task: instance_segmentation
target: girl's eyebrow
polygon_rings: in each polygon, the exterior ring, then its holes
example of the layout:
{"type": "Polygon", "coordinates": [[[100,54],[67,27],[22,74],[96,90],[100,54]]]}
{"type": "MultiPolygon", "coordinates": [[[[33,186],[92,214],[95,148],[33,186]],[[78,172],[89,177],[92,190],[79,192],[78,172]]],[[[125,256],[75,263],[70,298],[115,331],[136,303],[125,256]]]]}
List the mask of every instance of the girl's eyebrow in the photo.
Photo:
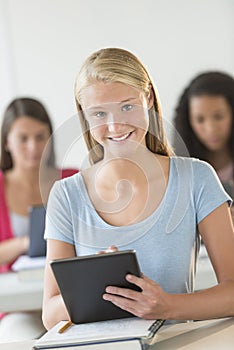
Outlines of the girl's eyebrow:
{"type": "MultiPolygon", "coordinates": [[[[37,130],[39,131],[35,132],[34,136],[38,136],[43,135],[48,131],[46,130],[37,130]]],[[[29,135],[28,132],[29,131],[19,131],[18,134],[20,136],[27,136],[29,135]]]]}
{"type": "Polygon", "coordinates": [[[128,98],[124,100],[117,102],[110,102],[104,103],[101,105],[96,105],[92,106],[92,105],[89,107],[83,109],[85,110],[96,110],[102,108],[103,108],[107,105],[109,105],[113,103],[118,104],[127,103],[125,102],[130,102],[137,99],[137,97],[131,97],[129,98],[128,98]]]}
{"type": "Polygon", "coordinates": [[[120,104],[123,103],[129,102],[133,100],[136,100],[138,98],[136,97],[131,97],[127,99],[120,102],[119,101],[120,104]]]}

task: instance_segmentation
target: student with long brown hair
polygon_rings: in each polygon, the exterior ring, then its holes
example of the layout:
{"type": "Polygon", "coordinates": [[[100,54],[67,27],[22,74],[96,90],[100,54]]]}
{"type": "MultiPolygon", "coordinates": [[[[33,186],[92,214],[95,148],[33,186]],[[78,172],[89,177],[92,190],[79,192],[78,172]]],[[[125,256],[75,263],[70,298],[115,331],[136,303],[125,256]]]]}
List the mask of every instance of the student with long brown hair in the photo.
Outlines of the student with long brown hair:
{"type": "Polygon", "coordinates": [[[77,77],[75,87],[75,95],[79,117],[90,156],[91,166],[69,179],[65,179],[56,183],[50,193],[48,204],[45,236],[47,240],[47,258],[44,287],[43,317],[44,325],[48,329],[60,321],[68,319],[68,314],[49,264],[50,260],[90,254],[105,250],[114,245],[111,249],[135,249],[143,274],[141,278],[131,275],[125,276],[128,281],[140,287],[141,292],[108,285],[103,294],[103,299],[141,318],[176,320],[207,319],[234,316],[234,236],[230,210],[231,200],[220,184],[212,167],[204,162],[189,158],[174,157],[165,136],[159,98],[156,87],[147,70],[137,57],[129,51],[117,48],[106,48],[93,53],[85,61],[77,77]],[[215,287],[195,293],[193,287],[194,267],[197,251],[197,226],[210,255],[218,282],[215,287]]]}
{"type": "MultiPolygon", "coordinates": [[[[46,109],[41,102],[32,98],[16,98],[9,104],[4,113],[1,130],[0,184],[0,272],[3,273],[11,270],[11,265],[20,255],[27,254],[29,246],[29,207],[36,205],[46,204],[49,192],[54,181],[74,174],[78,171],[74,169],[63,169],[61,170],[56,167],[52,132],[53,134],[52,124],[50,118],[46,109]]],[[[2,321],[0,321],[0,341],[12,340],[27,337],[32,338],[39,335],[44,329],[41,322],[41,316],[39,312],[32,312],[30,313],[16,313],[5,315],[1,314],[2,321]],[[12,329],[17,329],[17,333],[12,331],[12,329]]]]}

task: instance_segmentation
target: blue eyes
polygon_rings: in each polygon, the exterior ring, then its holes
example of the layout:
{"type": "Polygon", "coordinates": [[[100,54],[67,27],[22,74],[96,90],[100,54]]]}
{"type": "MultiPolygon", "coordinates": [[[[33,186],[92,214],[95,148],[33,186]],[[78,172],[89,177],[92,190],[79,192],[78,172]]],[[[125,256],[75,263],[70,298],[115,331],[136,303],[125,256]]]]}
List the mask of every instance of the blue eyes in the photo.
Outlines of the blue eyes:
{"type": "Polygon", "coordinates": [[[133,109],[133,105],[127,104],[123,106],[122,106],[121,110],[124,111],[129,111],[133,109]]]}
{"type": "Polygon", "coordinates": [[[106,113],[101,111],[102,112],[98,112],[94,114],[95,117],[100,118],[104,118],[106,115],[106,113]]]}
{"type": "MultiPolygon", "coordinates": [[[[104,118],[107,116],[108,112],[101,111],[99,111],[95,113],[94,112],[93,116],[99,119],[104,118]]],[[[128,112],[132,110],[133,109],[133,105],[129,104],[125,104],[127,105],[123,105],[121,108],[121,112],[128,112]]]]}

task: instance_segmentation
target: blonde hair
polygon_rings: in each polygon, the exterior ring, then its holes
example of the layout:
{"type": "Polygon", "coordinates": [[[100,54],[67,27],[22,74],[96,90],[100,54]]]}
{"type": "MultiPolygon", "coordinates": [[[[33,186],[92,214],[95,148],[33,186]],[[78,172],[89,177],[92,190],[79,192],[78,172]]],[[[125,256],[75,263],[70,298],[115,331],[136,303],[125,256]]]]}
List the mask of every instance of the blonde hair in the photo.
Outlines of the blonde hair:
{"type": "Polygon", "coordinates": [[[75,84],[75,96],[77,108],[86,144],[89,151],[90,159],[91,163],[95,163],[103,158],[103,147],[94,140],[89,130],[89,126],[82,112],[82,95],[83,89],[98,82],[109,83],[116,83],[116,82],[125,84],[144,92],[145,96],[149,97],[152,92],[154,96],[154,103],[152,107],[149,111],[149,128],[145,138],[147,148],[154,153],[156,153],[168,156],[173,153],[167,143],[163,126],[160,102],[157,90],[149,74],[144,66],[136,56],[130,52],[126,50],[118,48],[105,48],[91,54],[84,62],[77,76],[75,84]]]}

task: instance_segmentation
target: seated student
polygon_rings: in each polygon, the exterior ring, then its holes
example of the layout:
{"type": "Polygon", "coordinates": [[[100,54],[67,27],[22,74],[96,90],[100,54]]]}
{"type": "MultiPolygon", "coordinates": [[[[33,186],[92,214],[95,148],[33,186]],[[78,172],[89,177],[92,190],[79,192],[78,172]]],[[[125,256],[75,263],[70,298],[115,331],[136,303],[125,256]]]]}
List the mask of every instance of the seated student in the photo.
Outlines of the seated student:
{"type": "MultiPolygon", "coordinates": [[[[10,103],[4,114],[1,131],[0,185],[0,272],[2,273],[10,270],[12,264],[16,258],[23,254],[27,254],[29,246],[29,207],[35,205],[42,204],[48,195],[53,182],[57,179],[75,174],[78,171],[74,169],[66,169],[60,170],[55,167],[55,158],[53,144],[52,142],[46,159],[42,162],[42,155],[46,145],[51,136],[53,131],[51,122],[47,112],[43,105],[38,101],[31,98],[17,98],[10,103]]],[[[17,335],[21,338],[32,338],[41,334],[44,329],[41,320],[41,316],[39,312],[31,313],[0,315],[2,319],[0,322],[0,341],[9,340],[14,340],[15,332],[13,334],[12,329],[17,329],[17,335]]]]}
{"type": "MultiPolygon", "coordinates": [[[[203,73],[195,77],[188,85],[183,92],[177,105],[174,120],[174,124],[186,147],[190,156],[209,162],[214,168],[224,187],[233,199],[234,193],[234,124],[233,120],[234,116],[234,78],[227,74],[222,72],[211,71],[203,73]]],[[[174,143],[175,149],[177,155],[184,155],[179,142],[179,138],[175,137],[174,143]]],[[[232,214],[234,220],[234,210],[232,206],[232,214]]]]}
{"type": "Polygon", "coordinates": [[[142,292],[108,286],[103,296],[105,300],[144,319],[197,320],[234,316],[234,234],[230,211],[231,199],[224,190],[210,165],[199,160],[173,156],[164,133],[159,97],[155,85],[146,69],[137,57],[130,52],[119,48],[106,48],[93,53],[86,59],[77,77],[75,88],[75,98],[85,140],[89,150],[91,165],[72,177],[55,183],[50,193],[47,210],[45,237],[47,241],[47,259],[45,271],[43,311],[43,321],[46,328],[50,328],[60,321],[68,319],[68,314],[49,264],[52,259],[71,257],[95,253],[114,245],[120,250],[135,249],[137,254],[143,276],[139,278],[128,274],[125,279],[141,288],[142,292]],[[197,226],[211,258],[218,282],[213,288],[193,293],[193,264],[196,253],[197,226]]]}

